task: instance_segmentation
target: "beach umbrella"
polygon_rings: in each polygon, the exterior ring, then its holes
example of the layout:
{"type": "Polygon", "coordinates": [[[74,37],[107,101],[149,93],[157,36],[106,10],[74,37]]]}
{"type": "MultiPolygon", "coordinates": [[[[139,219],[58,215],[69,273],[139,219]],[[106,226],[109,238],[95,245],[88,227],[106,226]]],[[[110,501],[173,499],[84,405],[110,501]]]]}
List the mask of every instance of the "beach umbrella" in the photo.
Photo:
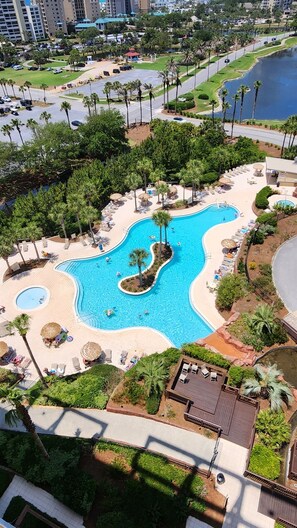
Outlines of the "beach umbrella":
{"type": "Polygon", "coordinates": [[[258,163],[257,163],[253,165],[253,168],[257,171],[261,171],[265,168],[264,167],[262,164],[258,163]]]}
{"type": "Polygon", "coordinates": [[[230,178],[224,176],[219,179],[219,183],[222,185],[232,185],[233,182],[232,182],[230,178]]]}
{"type": "Polygon", "coordinates": [[[121,199],[122,198],[122,194],[118,193],[114,193],[110,195],[110,199],[113,201],[117,201],[121,199]]]}
{"type": "Polygon", "coordinates": [[[177,187],[173,186],[170,186],[169,189],[169,194],[175,195],[176,193],[177,195],[177,187]]]}
{"type": "Polygon", "coordinates": [[[6,342],[2,341],[0,341],[0,357],[2,357],[8,352],[9,348],[6,342]]]}
{"type": "Polygon", "coordinates": [[[52,322],[50,322],[43,326],[40,333],[43,339],[47,339],[52,340],[56,338],[60,333],[62,329],[60,325],[56,323],[52,322]]]}
{"type": "Polygon", "coordinates": [[[146,194],[145,192],[141,194],[137,197],[141,200],[144,201],[148,201],[150,197],[147,193],[146,194]]]}
{"type": "Polygon", "coordinates": [[[232,239],[224,239],[221,241],[221,245],[225,248],[230,249],[235,249],[237,246],[237,242],[232,239]]]}
{"type": "Polygon", "coordinates": [[[102,349],[100,345],[94,342],[88,342],[82,347],[81,351],[81,355],[85,360],[89,361],[93,361],[99,358],[102,352],[102,349]]]}

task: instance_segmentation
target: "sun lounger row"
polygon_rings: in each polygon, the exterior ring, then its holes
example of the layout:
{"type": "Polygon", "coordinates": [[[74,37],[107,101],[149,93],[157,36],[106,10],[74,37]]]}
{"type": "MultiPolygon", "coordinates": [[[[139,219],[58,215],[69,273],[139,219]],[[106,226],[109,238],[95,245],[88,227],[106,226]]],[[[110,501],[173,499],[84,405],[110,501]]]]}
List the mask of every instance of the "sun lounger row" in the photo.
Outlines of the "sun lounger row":
{"type": "Polygon", "coordinates": [[[183,383],[186,383],[188,379],[186,375],[190,372],[197,374],[198,374],[200,370],[202,375],[205,379],[206,378],[210,376],[210,380],[212,381],[216,381],[217,379],[217,372],[215,371],[211,371],[204,365],[203,364],[200,368],[197,364],[189,364],[185,362],[184,362],[182,366],[182,370],[179,377],[179,381],[183,383]]]}

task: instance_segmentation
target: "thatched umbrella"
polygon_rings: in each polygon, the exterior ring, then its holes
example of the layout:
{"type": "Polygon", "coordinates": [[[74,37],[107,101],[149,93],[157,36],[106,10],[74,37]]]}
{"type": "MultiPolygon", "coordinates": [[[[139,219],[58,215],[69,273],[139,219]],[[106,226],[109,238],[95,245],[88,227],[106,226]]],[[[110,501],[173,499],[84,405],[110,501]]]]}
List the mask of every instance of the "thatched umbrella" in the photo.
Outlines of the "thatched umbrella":
{"type": "Polygon", "coordinates": [[[155,185],[158,186],[165,184],[166,184],[166,182],[162,180],[160,180],[156,182],[155,185]]]}
{"type": "Polygon", "coordinates": [[[169,189],[169,194],[172,195],[176,195],[177,193],[177,187],[175,186],[170,186],[169,189]]]}
{"type": "Polygon", "coordinates": [[[233,181],[232,183],[231,179],[228,178],[224,176],[219,179],[219,183],[222,185],[232,185],[233,181]]]}
{"type": "Polygon", "coordinates": [[[102,352],[102,349],[100,345],[94,342],[88,342],[82,347],[81,351],[81,355],[85,360],[89,361],[93,361],[99,358],[102,352]]]}
{"type": "Polygon", "coordinates": [[[60,333],[62,329],[60,325],[56,323],[52,322],[51,323],[47,323],[47,324],[43,326],[40,333],[43,339],[45,339],[54,340],[60,333]]]}
{"type": "Polygon", "coordinates": [[[114,193],[110,195],[110,199],[113,201],[117,201],[121,199],[122,198],[122,194],[118,193],[114,193]]]}
{"type": "Polygon", "coordinates": [[[150,197],[147,193],[143,192],[145,193],[141,193],[138,197],[141,201],[148,201],[150,197]]]}
{"type": "Polygon", "coordinates": [[[8,352],[9,348],[6,342],[2,341],[0,341],[0,357],[2,357],[8,352]]]}
{"type": "Polygon", "coordinates": [[[235,249],[237,246],[237,242],[232,239],[224,239],[221,241],[221,245],[225,248],[230,249],[235,249]]]}
{"type": "Polygon", "coordinates": [[[257,171],[261,172],[264,168],[264,166],[262,164],[258,163],[257,163],[253,165],[253,168],[257,171]]]}

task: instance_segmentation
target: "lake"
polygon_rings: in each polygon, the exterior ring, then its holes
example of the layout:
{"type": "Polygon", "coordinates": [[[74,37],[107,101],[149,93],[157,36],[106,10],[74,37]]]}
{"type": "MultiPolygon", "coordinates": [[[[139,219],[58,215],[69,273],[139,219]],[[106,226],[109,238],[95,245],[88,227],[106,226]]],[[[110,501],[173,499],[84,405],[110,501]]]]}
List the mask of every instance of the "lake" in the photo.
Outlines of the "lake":
{"type": "MultiPolygon", "coordinates": [[[[232,95],[234,95],[242,84],[247,85],[251,90],[245,95],[242,118],[250,120],[254,98],[254,90],[253,85],[256,80],[262,81],[262,85],[259,90],[255,116],[256,119],[285,119],[291,115],[297,113],[297,47],[289,49],[281,51],[267,57],[260,59],[256,64],[245,76],[229,82],[225,82],[225,86],[228,90],[229,94],[226,99],[232,106],[227,113],[227,119],[232,119],[233,103],[232,95]]],[[[239,119],[240,102],[237,102],[236,119],[239,119]]],[[[221,116],[221,113],[217,113],[216,116],[221,116]]]]}

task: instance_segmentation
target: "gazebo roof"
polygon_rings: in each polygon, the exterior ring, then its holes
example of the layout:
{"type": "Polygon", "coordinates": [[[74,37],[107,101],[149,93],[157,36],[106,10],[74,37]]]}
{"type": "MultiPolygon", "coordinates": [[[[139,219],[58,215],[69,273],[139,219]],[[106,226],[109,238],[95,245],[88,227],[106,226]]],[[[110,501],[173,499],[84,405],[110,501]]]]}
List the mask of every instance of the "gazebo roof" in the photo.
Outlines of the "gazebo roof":
{"type": "Polygon", "coordinates": [[[134,57],[139,56],[141,55],[137,52],[136,52],[134,48],[130,48],[128,52],[124,54],[126,55],[124,56],[130,57],[134,57]]]}

